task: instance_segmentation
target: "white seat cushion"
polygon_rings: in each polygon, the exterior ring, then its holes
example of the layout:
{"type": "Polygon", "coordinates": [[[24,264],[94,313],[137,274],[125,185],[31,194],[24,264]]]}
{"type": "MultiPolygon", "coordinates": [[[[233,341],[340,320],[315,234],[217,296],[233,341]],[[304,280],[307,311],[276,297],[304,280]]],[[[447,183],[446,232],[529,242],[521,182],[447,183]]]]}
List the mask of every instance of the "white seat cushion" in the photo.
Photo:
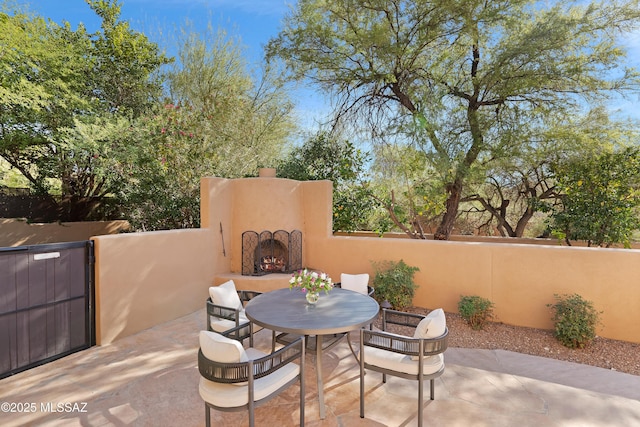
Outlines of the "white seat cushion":
{"type": "MultiPolygon", "coordinates": [[[[212,330],[221,333],[226,331],[236,326],[235,322],[231,320],[210,316],[210,325],[212,330]]],[[[246,317],[244,310],[239,311],[239,324],[247,323],[251,321],[246,317]]],[[[249,325],[245,328],[240,329],[240,335],[244,335],[249,333],[249,325]]],[[[254,332],[257,332],[263,328],[255,324],[254,325],[254,332]]]]}
{"type": "MultiPolygon", "coordinates": [[[[234,321],[213,317],[211,317],[210,325],[212,330],[219,333],[223,333],[236,326],[234,321]]],[[[250,326],[248,324],[245,328],[241,328],[239,332],[240,335],[248,335],[250,326]]]]}
{"type": "Polygon", "coordinates": [[[208,288],[211,299],[214,304],[234,309],[242,309],[243,307],[235,286],[234,280],[230,280],[220,285],[208,288]]]}
{"type": "Polygon", "coordinates": [[[414,338],[436,338],[444,334],[446,330],[446,318],[443,309],[439,308],[430,312],[417,326],[414,332],[414,338]]]}
{"type": "Polygon", "coordinates": [[[250,347],[246,349],[245,348],[246,357],[247,355],[247,360],[253,360],[258,359],[267,355],[267,354],[255,348],[251,347],[250,347]]]}
{"type": "Polygon", "coordinates": [[[349,274],[341,273],[341,288],[357,292],[362,294],[367,295],[368,293],[369,274],[349,274]]]}
{"type": "Polygon", "coordinates": [[[200,347],[204,356],[210,360],[222,363],[235,363],[247,361],[248,357],[241,343],[235,340],[223,336],[215,332],[207,331],[200,331],[199,338],[200,347]]]}
{"type": "MultiPolygon", "coordinates": [[[[399,372],[416,375],[418,374],[418,363],[409,356],[381,349],[364,346],[364,359],[367,364],[399,372]]],[[[435,373],[444,368],[444,358],[442,353],[436,355],[423,358],[423,371],[424,375],[429,375],[435,373]]]]}
{"type": "MultiPolygon", "coordinates": [[[[201,377],[199,384],[199,392],[202,399],[211,404],[218,407],[229,408],[239,407],[248,404],[248,386],[246,383],[241,385],[235,384],[226,384],[213,382],[201,377]]],[[[300,371],[299,365],[293,363],[289,363],[274,372],[264,377],[254,381],[254,400],[259,400],[269,396],[279,389],[283,385],[296,378],[300,371]]],[[[252,360],[267,355],[258,350],[251,348],[246,353],[252,360]]]]}

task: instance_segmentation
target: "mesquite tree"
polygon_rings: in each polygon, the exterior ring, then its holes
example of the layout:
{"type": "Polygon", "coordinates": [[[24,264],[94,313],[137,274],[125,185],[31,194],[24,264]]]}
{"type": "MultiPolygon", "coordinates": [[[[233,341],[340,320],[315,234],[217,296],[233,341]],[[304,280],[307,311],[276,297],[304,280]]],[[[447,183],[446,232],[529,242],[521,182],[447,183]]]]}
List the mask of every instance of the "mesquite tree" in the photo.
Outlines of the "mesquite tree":
{"type": "Polygon", "coordinates": [[[268,44],[268,54],[285,60],[295,78],[311,80],[336,98],[336,119],[357,118],[383,140],[398,133],[428,154],[427,158],[436,166],[446,194],[445,209],[435,239],[447,239],[451,233],[467,181],[474,168],[498,156],[510,157],[510,144],[526,144],[531,141],[512,138],[513,125],[544,121],[550,112],[572,115],[583,106],[583,101],[596,102],[616,90],[638,88],[638,73],[623,68],[625,52],[617,43],[616,36],[637,26],[640,13],[638,1],[581,2],[559,1],[550,6],[546,3],[531,1],[440,0],[434,1],[402,0],[301,0],[286,20],[282,32],[268,44]]]}

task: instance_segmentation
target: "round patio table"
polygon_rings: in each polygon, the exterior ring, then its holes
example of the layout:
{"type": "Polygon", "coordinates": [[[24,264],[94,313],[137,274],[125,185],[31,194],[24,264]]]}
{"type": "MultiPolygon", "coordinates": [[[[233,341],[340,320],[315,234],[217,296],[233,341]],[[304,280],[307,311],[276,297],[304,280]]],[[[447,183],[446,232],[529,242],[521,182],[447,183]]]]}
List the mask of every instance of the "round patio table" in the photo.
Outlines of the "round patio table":
{"type": "Polygon", "coordinates": [[[332,289],[328,294],[322,292],[316,305],[307,304],[304,292],[296,289],[291,290],[286,288],[261,294],[253,298],[245,307],[245,313],[248,319],[260,326],[275,331],[307,336],[316,335],[316,367],[320,416],[321,420],[325,418],[325,411],[322,372],[322,341],[324,335],[343,334],[371,323],[376,317],[379,311],[379,304],[371,297],[353,291],[337,288],[332,289]]]}

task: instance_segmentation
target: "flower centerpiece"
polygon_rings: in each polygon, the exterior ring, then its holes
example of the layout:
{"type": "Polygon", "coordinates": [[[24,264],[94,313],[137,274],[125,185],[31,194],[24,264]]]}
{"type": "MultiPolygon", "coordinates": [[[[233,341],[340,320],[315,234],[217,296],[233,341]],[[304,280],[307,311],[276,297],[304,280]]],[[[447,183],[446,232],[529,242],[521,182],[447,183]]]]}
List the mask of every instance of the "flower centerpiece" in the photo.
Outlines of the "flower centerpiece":
{"type": "Polygon", "coordinates": [[[318,300],[320,291],[327,293],[333,288],[333,283],[330,277],[325,273],[319,273],[314,271],[310,272],[306,269],[295,271],[292,275],[291,279],[289,281],[289,288],[292,289],[297,288],[304,292],[307,300],[310,304],[315,304],[318,300]]]}

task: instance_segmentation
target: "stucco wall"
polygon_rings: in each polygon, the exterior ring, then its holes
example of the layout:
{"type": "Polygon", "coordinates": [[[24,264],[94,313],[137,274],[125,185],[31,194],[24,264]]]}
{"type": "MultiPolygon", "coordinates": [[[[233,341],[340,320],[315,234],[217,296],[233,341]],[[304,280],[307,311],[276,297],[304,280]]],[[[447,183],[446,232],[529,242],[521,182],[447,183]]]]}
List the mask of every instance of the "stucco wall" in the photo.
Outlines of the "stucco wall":
{"type": "Polygon", "coordinates": [[[609,338],[640,342],[640,250],[583,248],[571,247],[378,238],[331,235],[332,183],[328,181],[302,182],[272,178],[254,178],[234,180],[205,177],[202,181],[202,229],[128,234],[95,238],[98,305],[98,341],[105,343],[202,308],[210,285],[233,278],[240,289],[268,290],[287,286],[288,275],[269,275],[258,278],[238,275],[241,269],[241,232],[247,230],[300,229],[303,233],[303,265],[328,272],[337,282],[341,273],[375,272],[371,261],[401,260],[420,268],[415,278],[419,287],[414,301],[415,305],[455,312],[460,295],[478,295],[493,300],[498,320],[509,324],[551,329],[551,313],[545,304],[554,302],[553,294],[576,293],[594,302],[596,309],[602,311],[603,326],[598,334],[609,338]]]}
{"type": "Polygon", "coordinates": [[[62,223],[29,223],[25,220],[10,218],[0,218],[0,247],[11,247],[52,243],[81,241],[88,240],[93,236],[101,235],[116,234],[129,228],[128,221],[100,221],[84,222],[62,223]]]}
{"type": "MultiPolygon", "coordinates": [[[[303,258],[305,266],[326,271],[337,281],[341,273],[375,272],[371,261],[401,260],[420,268],[415,278],[419,287],[413,304],[430,308],[442,307],[448,311],[457,312],[457,304],[461,295],[477,295],[491,299],[495,304],[496,320],[511,324],[548,329],[552,329],[551,312],[546,305],[555,301],[554,294],[578,294],[591,301],[602,314],[601,335],[611,338],[640,342],[640,270],[640,251],[559,246],[553,242],[547,246],[543,245],[398,239],[382,239],[373,237],[333,236],[331,229],[332,183],[328,181],[307,182],[301,183],[273,178],[233,180],[231,201],[233,214],[228,219],[233,222],[232,259],[239,260],[241,232],[247,229],[298,228],[303,231],[303,258]],[[302,204],[302,224],[299,215],[298,202],[302,204]],[[263,203],[264,208],[258,209],[255,202],[263,203]],[[296,225],[286,227],[286,220],[296,225]]],[[[239,287],[264,291],[286,286],[288,276],[267,276],[260,278],[239,277],[240,263],[233,261],[230,270],[216,274],[216,284],[233,277],[239,287]]]]}
{"type": "MultiPolygon", "coordinates": [[[[483,243],[495,243],[518,244],[554,246],[563,246],[588,247],[588,243],[584,241],[570,241],[570,246],[563,240],[555,238],[521,238],[494,236],[459,235],[451,235],[448,241],[483,243]]],[[[386,238],[402,238],[407,239],[411,238],[405,233],[397,232],[384,233],[381,237],[376,233],[368,231],[358,231],[356,232],[337,232],[333,235],[340,236],[379,237],[386,238]]],[[[630,249],[640,249],[640,243],[634,242],[630,242],[630,249]]],[[[615,244],[610,247],[622,249],[626,247],[621,244],[615,244]]],[[[433,234],[425,234],[426,240],[433,240],[433,234]]]]}
{"type": "Polygon", "coordinates": [[[632,250],[583,248],[428,241],[397,239],[381,239],[358,237],[330,237],[312,244],[308,257],[316,268],[323,268],[334,278],[342,272],[352,273],[361,272],[375,273],[370,261],[399,260],[421,268],[414,278],[419,286],[414,301],[415,305],[430,308],[444,307],[445,311],[457,312],[457,304],[461,295],[479,295],[495,302],[496,320],[509,324],[548,329],[552,329],[551,312],[546,304],[555,302],[554,294],[579,294],[584,298],[593,302],[597,310],[601,312],[602,328],[598,330],[599,336],[636,342],[640,341],[640,252],[632,250]]]}
{"type": "Polygon", "coordinates": [[[202,308],[208,295],[208,290],[217,267],[213,258],[216,248],[212,231],[206,229],[176,230],[94,237],[96,261],[96,336],[98,344],[105,344],[161,323],[186,315],[202,308]]]}
{"type": "MultiPolygon", "coordinates": [[[[307,245],[313,241],[313,234],[319,234],[325,236],[331,231],[331,222],[326,221],[331,219],[331,198],[328,207],[321,204],[331,197],[332,182],[326,181],[304,182],[267,177],[230,180],[217,178],[203,178],[201,182],[202,198],[202,227],[209,227],[217,233],[224,236],[225,258],[228,268],[218,273],[238,273],[242,271],[242,233],[249,230],[258,232],[284,230],[288,232],[299,230],[303,232],[303,264],[307,245]]],[[[221,236],[216,242],[221,243],[221,236]]]]}

